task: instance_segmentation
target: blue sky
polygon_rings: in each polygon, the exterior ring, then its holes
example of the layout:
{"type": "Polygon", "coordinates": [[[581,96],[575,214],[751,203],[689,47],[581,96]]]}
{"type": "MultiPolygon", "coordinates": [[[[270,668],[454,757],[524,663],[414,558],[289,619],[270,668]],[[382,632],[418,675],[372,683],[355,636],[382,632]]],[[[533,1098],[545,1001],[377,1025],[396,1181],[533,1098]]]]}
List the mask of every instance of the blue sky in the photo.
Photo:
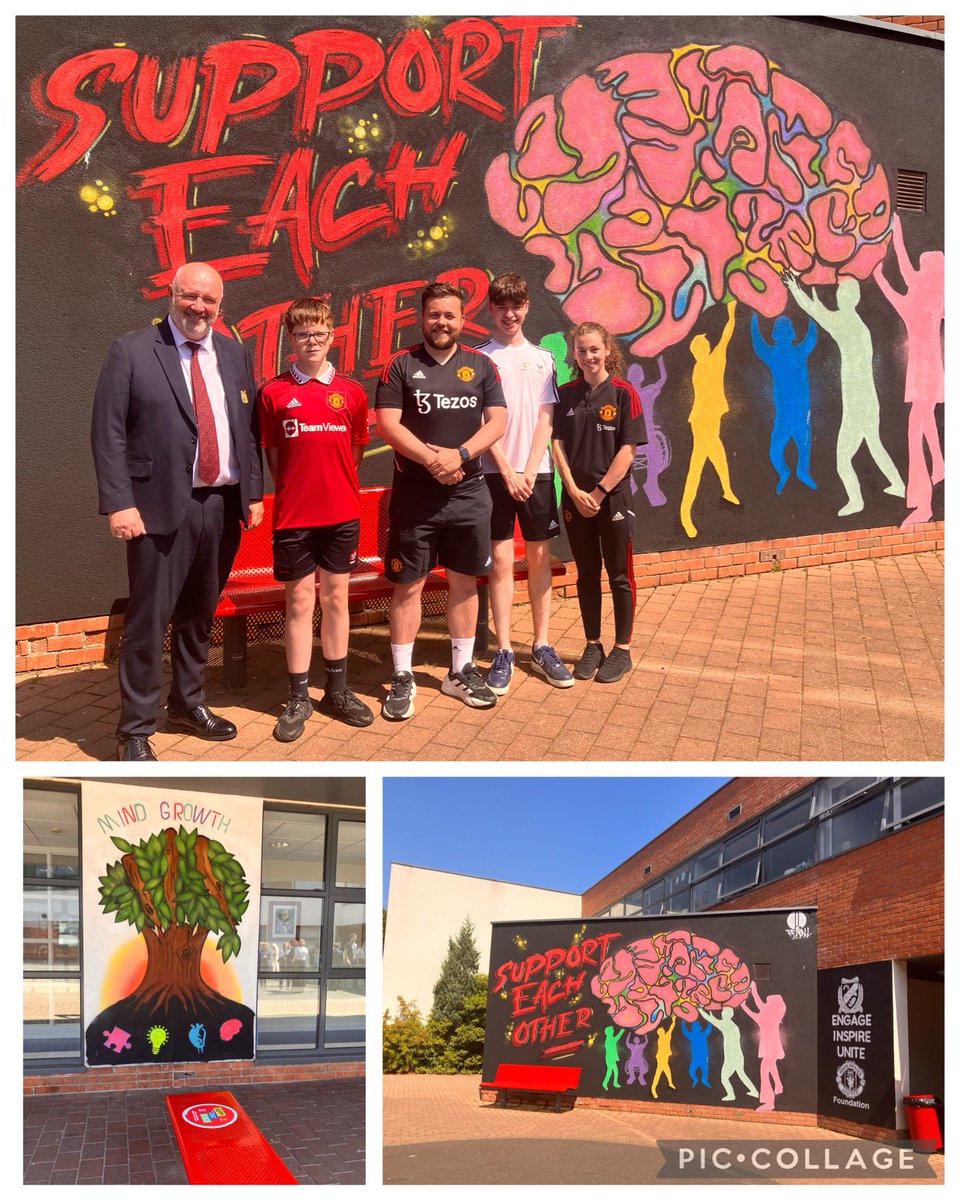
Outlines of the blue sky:
{"type": "Polygon", "coordinates": [[[726,782],[728,777],[603,777],[437,777],[383,778],[383,891],[386,904],[391,861],[581,893],[726,782]]]}

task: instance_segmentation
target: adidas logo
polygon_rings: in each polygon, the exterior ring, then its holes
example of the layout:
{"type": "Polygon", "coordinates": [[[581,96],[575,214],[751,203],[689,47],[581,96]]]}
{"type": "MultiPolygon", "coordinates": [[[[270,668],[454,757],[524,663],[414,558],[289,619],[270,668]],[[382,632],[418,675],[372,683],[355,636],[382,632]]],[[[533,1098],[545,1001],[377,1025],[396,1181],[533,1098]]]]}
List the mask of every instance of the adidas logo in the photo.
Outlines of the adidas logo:
{"type": "Polygon", "coordinates": [[[558,522],[556,521],[552,521],[548,527],[548,529],[552,529],[559,528],[558,522]]]}
{"type": "Polygon", "coordinates": [[[287,405],[286,408],[289,409],[300,407],[302,406],[300,401],[294,397],[287,405]]]}
{"type": "Polygon", "coordinates": [[[574,416],[575,414],[573,408],[572,408],[567,412],[566,416],[574,416]]]}
{"type": "Polygon", "coordinates": [[[492,564],[492,558],[488,556],[484,565],[488,567],[492,564]]]}
{"type": "Polygon", "coordinates": [[[612,517],[612,521],[616,522],[617,521],[623,521],[625,518],[623,512],[618,512],[612,517]]]}
{"type": "Polygon", "coordinates": [[[412,376],[413,379],[425,379],[426,377],[422,371],[418,369],[412,376]]]}

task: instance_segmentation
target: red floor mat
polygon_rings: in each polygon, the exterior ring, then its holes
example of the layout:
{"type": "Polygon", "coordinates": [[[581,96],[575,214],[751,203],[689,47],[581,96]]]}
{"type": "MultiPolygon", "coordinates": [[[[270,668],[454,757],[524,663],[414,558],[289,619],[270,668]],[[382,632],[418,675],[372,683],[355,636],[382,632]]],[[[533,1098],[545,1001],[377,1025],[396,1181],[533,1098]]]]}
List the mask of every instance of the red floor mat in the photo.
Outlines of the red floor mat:
{"type": "Polygon", "coordinates": [[[166,1102],[190,1184],[297,1184],[296,1180],[231,1093],[227,1091],[167,1094],[166,1102]]]}

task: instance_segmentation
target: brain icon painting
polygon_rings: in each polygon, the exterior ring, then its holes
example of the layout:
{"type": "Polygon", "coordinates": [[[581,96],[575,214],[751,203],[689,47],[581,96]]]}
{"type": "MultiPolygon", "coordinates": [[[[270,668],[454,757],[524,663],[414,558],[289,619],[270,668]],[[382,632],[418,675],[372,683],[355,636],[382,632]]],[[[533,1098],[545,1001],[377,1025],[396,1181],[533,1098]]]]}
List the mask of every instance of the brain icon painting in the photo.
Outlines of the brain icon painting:
{"type": "Polygon", "coordinates": [[[790,268],[807,284],[835,283],[841,274],[865,280],[884,256],[892,218],[886,174],[851,121],[834,117],[824,100],[754,49],[734,44],[625,54],[576,77],[561,92],[533,101],[519,116],[510,151],[495,158],[484,182],[491,216],[531,252],[550,260],[546,287],[559,296],[570,321],[595,320],[631,340],[633,354],[649,358],[687,337],[704,308],[734,298],[770,318],[783,311],[788,296],[779,273],[790,268]]]}
{"type": "Polygon", "coordinates": [[[629,943],[605,958],[591,982],[591,991],[606,1004],[611,1019],[615,1024],[647,1033],[674,1016],[686,1021],[698,1019],[698,1008],[718,1010],[725,1006],[737,1007],[748,997],[751,980],[747,967],[733,950],[685,930],[673,930],[629,943]]]}

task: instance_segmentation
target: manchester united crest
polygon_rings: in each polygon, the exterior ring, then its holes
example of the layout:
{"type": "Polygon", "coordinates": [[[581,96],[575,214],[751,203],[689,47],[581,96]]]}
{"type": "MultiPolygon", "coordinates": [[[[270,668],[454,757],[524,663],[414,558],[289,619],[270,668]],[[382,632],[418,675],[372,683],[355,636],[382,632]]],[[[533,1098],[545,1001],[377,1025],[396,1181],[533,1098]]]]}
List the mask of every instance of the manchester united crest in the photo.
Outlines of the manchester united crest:
{"type": "Polygon", "coordinates": [[[395,573],[399,573],[402,568],[402,561],[398,558],[395,557],[391,559],[391,570],[395,573]]]}
{"type": "Polygon", "coordinates": [[[341,392],[331,392],[327,397],[327,403],[329,407],[335,411],[341,410],[346,405],[346,398],[341,392]]]}
{"type": "Polygon", "coordinates": [[[606,404],[598,410],[598,414],[601,419],[605,421],[611,421],[617,416],[617,409],[615,405],[610,404],[606,404]]]}
{"type": "Polygon", "coordinates": [[[462,366],[456,370],[456,377],[462,382],[469,382],[474,379],[476,372],[471,366],[462,366]]]}

